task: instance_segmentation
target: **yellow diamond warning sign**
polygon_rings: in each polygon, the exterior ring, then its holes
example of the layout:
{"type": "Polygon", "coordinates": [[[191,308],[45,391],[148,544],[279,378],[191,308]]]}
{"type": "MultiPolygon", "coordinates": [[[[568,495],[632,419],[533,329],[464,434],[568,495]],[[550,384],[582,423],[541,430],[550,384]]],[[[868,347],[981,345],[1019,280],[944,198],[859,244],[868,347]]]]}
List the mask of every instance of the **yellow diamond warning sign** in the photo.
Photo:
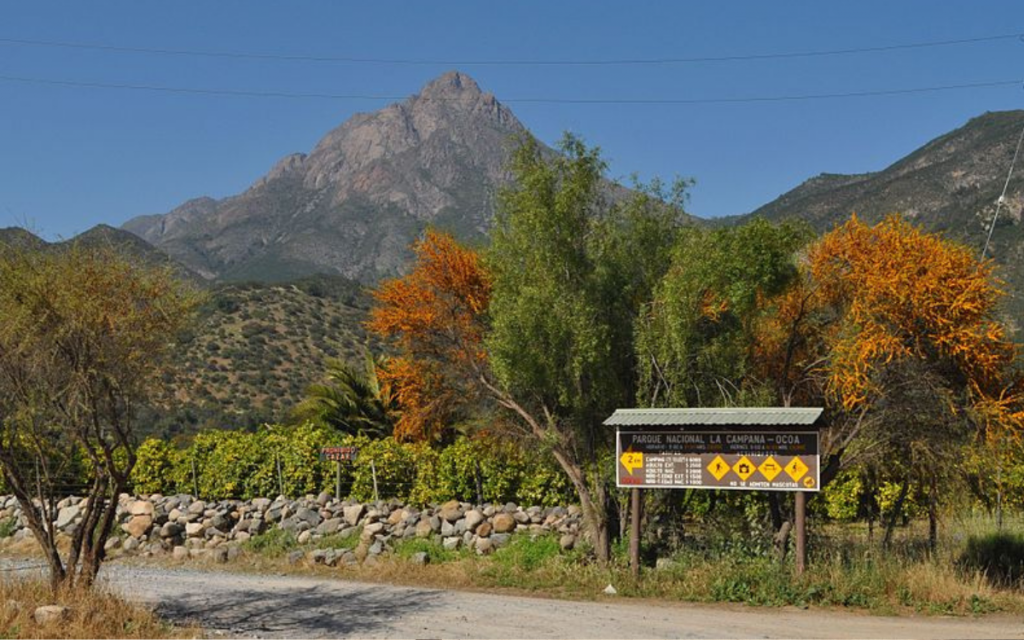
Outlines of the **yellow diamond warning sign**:
{"type": "Polygon", "coordinates": [[[730,466],[725,462],[721,456],[716,456],[708,465],[707,469],[716,480],[721,480],[730,470],[730,466]]]}
{"type": "Polygon", "coordinates": [[[809,468],[799,457],[795,457],[786,465],[785,469],[786,473],[795,481],[799,481],[807,472],[809,468]]]}
{"type": "Polygon", "coordinates": [[[643,468],[644,464],[643,459],[643,453],[641,452],[626,451],[621,455],[620,460],[622,464],[630,475],[632,476],[635,469],[643,468]]]}
{"type": "Polygon", "coordinates": [[[758,469],[762,475],[770,482],[782,471],[782,467],[771,455],[767,459],[762,462],[758,469]]]}
{"type": "Polygon", "coordinates": [[[745,481],[756,471],[756,467],[750,459],[743,455],[733,466],[733,470],[741,479],[745,481]]]}

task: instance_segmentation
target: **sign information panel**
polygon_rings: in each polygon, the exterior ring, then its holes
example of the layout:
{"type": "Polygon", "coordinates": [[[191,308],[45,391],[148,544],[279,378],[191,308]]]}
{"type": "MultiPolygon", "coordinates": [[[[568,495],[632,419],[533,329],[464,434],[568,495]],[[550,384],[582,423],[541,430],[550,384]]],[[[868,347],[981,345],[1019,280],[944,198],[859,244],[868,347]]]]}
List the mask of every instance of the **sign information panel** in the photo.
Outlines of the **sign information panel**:
{"type": "Polygon", "coordinates": [[[333,446],[329,447],[323,447],[320,452],[320,461],[351,461],[356,459],[358,452],[358,447],[348,446],[333,446]]]}
{"type": "Polygon", "coordinates": [[[798,431],[750,431],[724,430],[648,431],[617,431],[617,483],[619,487],[652,488],[693,488],[791,491],[819,491],[820,479],[818,433],[798,431]]]}

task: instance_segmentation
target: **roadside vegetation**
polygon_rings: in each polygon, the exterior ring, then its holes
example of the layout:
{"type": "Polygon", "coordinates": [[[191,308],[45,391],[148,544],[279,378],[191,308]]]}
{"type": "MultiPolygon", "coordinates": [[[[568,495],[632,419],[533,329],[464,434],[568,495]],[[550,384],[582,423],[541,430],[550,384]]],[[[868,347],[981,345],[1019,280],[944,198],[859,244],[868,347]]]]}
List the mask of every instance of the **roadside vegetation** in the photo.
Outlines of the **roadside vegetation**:
{"type": "Polygon", "coordinates": [[[202,636],[201,628],[173,626],[163,621],[149,608],[129,602],[98,587],[93,589],[60,589],[54,592],[47,581],[31,579],[0,579],[0,638],[193,638],[202,636]],[[49,621],[34,618],[34,612],[41,606],[60,608],[53,612],[49,621]]]}
{"type": "Polygon", "coordinates": [[[981,516],[949,523],[943,543],[933,552],[927,548],[927,521],[916,522],[896,532],[889,552],[881,553],[876,540],[868,540],[866,526],[829,524],[813,529],[809,562],[805,574],[797,576],[791,562],[777,560],[768,542],[724,534],[718,527],[699,527],[687,543],[656,563],[652,556],[637,580],[628,567],[627,544],[615,544],[608,564],[596,563],[591,549],[583,546],[565,552],[556,536],[515,535],[509,544],[484,557],[466,549],[448,550],[428,540],[415,539],[398,543],[389,555],[381,556],[375,564],[331,567],[286,559],[287,552],[313,550],[314,545],[299,546],[292,535],[283,546],[277,533],[264,534],[248,541],[245,561],[232,566],[244,571],[278,571],[441,588],[484,589],[571,599],[640,598],[695,602],[728,602],[771,607],[786,606],[859,609],[882,615],[907,614],[974,616],[998,612],[1024,614],[1024,591],[1020,576],[989,575],[985,567],[1023,566],[1024,558],[1019,537],[994,533],[995,521],[981,516]],[[1014,550],[988,548],[1009,536],[1017,542],[1014,550]],[[613,596],[604,592],[609,584],[617,591],[613,596]],[[427,554],[426,564],[414,555],[427,554]]]}

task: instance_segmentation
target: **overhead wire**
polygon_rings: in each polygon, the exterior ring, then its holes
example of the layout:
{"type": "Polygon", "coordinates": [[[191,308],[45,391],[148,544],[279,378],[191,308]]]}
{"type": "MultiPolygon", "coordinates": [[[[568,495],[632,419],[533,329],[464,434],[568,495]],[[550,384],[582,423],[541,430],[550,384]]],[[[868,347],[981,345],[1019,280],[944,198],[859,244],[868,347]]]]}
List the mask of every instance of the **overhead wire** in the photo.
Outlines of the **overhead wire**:
{"type": "MultiPolygon", "coordinates": [[[[516,97],[505,98],[500,101],[507,104],[631,105],[696,105],[780,102],[904,95],[946,91],[1000,87],[1022,84],[1022,79],[1001,80],[919,87],[811,94],[797,94],[765,96],[690,98],[574,98],[516,97]]],[[[398,101],[408,99],[408,95],[364,94],[337,94],[329,93],[218,89],[141,84],[96,82],[7,75],[0,75],[0,81],[18,83],[80,88],[144,91],[151,92],[259,98],[378,101],[398,101]]],[[[458,97],[432,96],[428,98],[421,96],[419,98],[445,102],[457,102],[463,99],[458,97]]]]}
{"type": "Polygon", "coordinates": [[[124,53],[274,61],[360,64],[417,66],[438,65],[471,66],[626,66],[690,64],[788,59],[823,57],[886,52],[974,44],[1022,38],[1024,34],[1012,33],[963,38],[837,49],[710,56],[590,59],[443,59],[387,58],[233,51],[222,51],[125,46],[111,44],[0,37],[0,44],[124,53]]]}
{"type": "Polygon", "coordinates": [[[1011,161],[1006,179],[1000,195],[996,202],[996,209],[989,227],[988,232],[981,255],[981,260],[985,259],[1001,208],[1005,202],[1005,198],[1008,188],[1020,151],[1021,147],[1024,142],[1024,128],[1023,126],[1020,135],[1018,139],[1014,154],[1011,161]]]}

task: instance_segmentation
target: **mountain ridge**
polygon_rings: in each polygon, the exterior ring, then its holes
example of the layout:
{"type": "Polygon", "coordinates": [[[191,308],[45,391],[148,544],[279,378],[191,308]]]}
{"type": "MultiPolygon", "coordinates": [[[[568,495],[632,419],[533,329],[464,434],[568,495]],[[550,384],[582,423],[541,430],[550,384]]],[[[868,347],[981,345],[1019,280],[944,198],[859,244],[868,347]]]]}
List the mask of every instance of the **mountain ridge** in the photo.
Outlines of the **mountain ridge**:
{"type": "MultiPolygon", "coordinates": [[[[937,232],[981,251],[1024,124],[1024,110],[988,112],[972,118],[965,124],[932,140],[880,170],[861,174],[819,174],[748,214],[731,218],[730,222],[739,222],[759,215],[773,221],[791,218],[805,219],[819,233],[826,232],[855,214],[865,222],[876,223],[888,214],[898,213],[929,231],[937,232]]],[[[1020,330],[1020,319],[1024,306],[1024,172],[1016,171],[1009,183],[987,256],[995,259],[1008,286],[1003,306],[1005,319],[1016,332],[1020,330]]]]}
{"type": "Polygon", "coordinates": [[[527,131],[512,112],[465,74],[452,70],[426,84],[419,93],[375,112],[356,114],[323,136],[309,153],[289,153],[241,193],[218,200],[208,197],[192,198],[168,213],[135,217],[121,226],[164,250],[208,279],[237,280],[244,279],[285,280],[318,272],[335,273],[370,282],[398,272],[409,257],[408,246],[429,223],[447,229],[465,241],[483,237],[493,216],[493,193],[504,178],[509,138],[527,131]]]}

